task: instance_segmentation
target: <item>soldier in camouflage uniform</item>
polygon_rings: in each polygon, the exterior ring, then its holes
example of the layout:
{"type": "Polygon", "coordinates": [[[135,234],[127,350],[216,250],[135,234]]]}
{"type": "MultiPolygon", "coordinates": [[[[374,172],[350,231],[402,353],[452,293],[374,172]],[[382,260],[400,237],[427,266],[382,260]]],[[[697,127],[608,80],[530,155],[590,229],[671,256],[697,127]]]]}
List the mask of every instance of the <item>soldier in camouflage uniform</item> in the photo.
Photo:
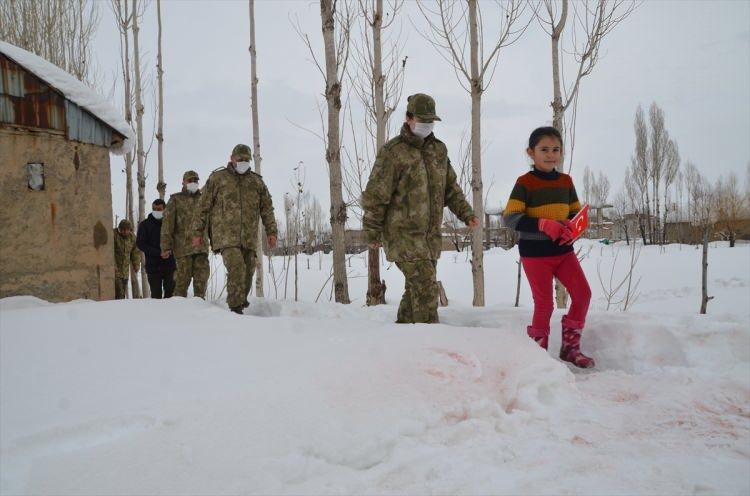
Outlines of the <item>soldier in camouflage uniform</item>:
{"type": "Polygon", "coordinates": [[[205,299],[206,287],[210,272],[208,257],[208,239],[205,231],[202,236],[203,242],[198,248],[192,245],[191,230],[194,213],[197,209],[201,196],[201,192],[198,185],[199,175],[193,170],[184,173],[182,190],[170,196],[165,212],[161,230],[161,239],[160,243],[163,257],[173,253],[177,264],[174,295],[186,297],[188,287],[192,279],[194,295],[205,299]]]}
{"type": "Polygon", "coordinates": [[[125,299],[127,296],[127,288],[131,264],[135,272],[140,271],[140,256],[136,246],[136,238],[132,231],[133,226],[126,218],[119,222],[118,227],[114,229],[113,239],[114,243],[115,277],[115,299],[125,299]]]}
{"type": "Polygon", "coordinates": [[[250,171],[251,150],[247,145],[239,144],[234,147],[228,164],[212,173],[207,181],[200,199],[192,224],[192,244],[197,247],[204,245],[203,236],[208,224],[212,250],[221,253],[227,272],[227,302],[231,311],[240,314],[249,305],[247,298],[251,287],[256,261],[259,220],[262,219],[270,248],[274,249],[277,239],[277,230],[271,196],[261,176],[250,171]]]}
{"type": "Polygon", "coordinates": [[[363,196],[364,217],[363,225],[370,247],[377,248],[383,244],[387,260],[394,262],[405,276],[405,291],[398,310],[397,323],[438,323],[438,291],[436,279],[436,265],[442,249],[441,226],[444,206],[448,206],[455,215],[473,229],[480,225],[457,182],[456,174],[449,161],[446,146],[432,134],[433,122],[441,120],[435,113],[435,102],[429,95],[415,94],[408,98],[406,120],[399,135],[386,143],[379,151],[363,196]]]}

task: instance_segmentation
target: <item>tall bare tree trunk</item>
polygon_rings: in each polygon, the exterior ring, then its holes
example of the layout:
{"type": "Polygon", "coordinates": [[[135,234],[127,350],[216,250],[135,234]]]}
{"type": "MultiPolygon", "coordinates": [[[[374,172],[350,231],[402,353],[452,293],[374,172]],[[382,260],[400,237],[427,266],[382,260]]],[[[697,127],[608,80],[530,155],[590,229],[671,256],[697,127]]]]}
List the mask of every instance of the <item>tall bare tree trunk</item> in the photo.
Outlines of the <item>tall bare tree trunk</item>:
{"type": "MultiPolygon", "coordinates": [[[[557,24],[552,29],[551,43],[552,49],[553,98],[552,106],[553,112],[553,127],[559,131],[561,136],[565,136],[564,123],[564,113],[565,107],[562,100],[562,94],[559,55],[560,57],[560,49],[559,44],[561,35],[566,23],[568,8],[568,0],[563,0],[560,19],[557,24]]],[[[563,309],[567,307],[568,295],[564,286],[560,283],[559,279],[555,278],[555,298],[557,309],[563,309]]],[[[564,162],[564,154],[563,152],[560,165],[561,169],[564,162]]]]}
{"type": "Polygon", "coordinates": [[[700,313],[706,315],[708,302],[714,298],[708,296],[707,282],[708,276],[707,277],[708,269],[708,257],[709,239],[710,227],[704,227],[702,249],[702,299],[700,313]]]}
{"type": "MultiPolygon", "coordinates": [[[[138,197],[139,201],[138,210],[138,223],[142,222],[145,218],[145,155],[143,137],[143,119],[144,107],[142,101],[142,93],[140,63],[139,42],[138,9],[137,0],[133,0],[132,4],[133,8],[133,37],[134,59],[135,96],[136,112],[136,133],[137,135],[136,152],[138,163],[137,181],[138,183],[138,197]]],[[[149,297],[150,293],[145,268],[145,257],[141,253],[141,281],[142,293],[144,297],[149,297]]]]}
{"type": "Polygon", "coordinates": [[[156,0],[157,10],[158,41],[157,62],[158,94],[158,128],[156,136],[158,143],[158,178],[157,189],[160,199],[164,199],[166,190],[166,184],[164,181],[163,138],[163,118],[164,114],[163,107],[163,73],[162,50],[162,41],[161,4],[161,0],[156,0]]]}
{"type": "Polygon", "coordinates": [[[483,255],[483,238],[484,218],[483,192],[481,154],[481,99],[483,91],[483,79],[479,67],[479,49],[477,11],[477,0],[469,0],[468,5],[469,10],[471,85],[471,116],[472,136],[471,141],[473,210],[480,223],[480,228],[472,231],[472,256],[473,296],[473,306],[485,306],[483,255]]]}
{"type": "MultiPolygon", "coordinates": [[[[373,40],[373,78],[376,126],[376,154],[385,143],[387,131],[387,119],[384,98],[384,86],[385,80],[382,70],[382,40],[383,0],[376,0],[372,26],[373,40]]],[[[385,282],[381,280],[380,271],[380,248],[368,248],[368,277],[367,306],[373,306],[385,303],[385,293],[386,289],[385,282]]]]}
{"type": "MultiPolygon", "coordinates": [[[[128,1],[118,0],[112,4],[116,12],[122,43],[122,62],[124,89],[124,107],[125,119],[129,126],[132,127],[132,89],[131,82],[129,42],[129,20],[128,1]]],[[[132,171],[134,160],[131,150],[125,155],[126,191],[126,217],[134,226],[135,224],[132,179],[132,171]]],[[[133,298],[141,298],[141,293],[136,271],[131,266],[130,271],[131,294],[133,298]]]]}
{"type": "Polygon", "coordinates": [[[346,270],[345,249],[345,228],[347,217],[346,205],[343,200],[342,187],[342,176],[340,152],[340,129],[341,87],[338,72],[340,62],[337,58],[335,35],[335,0],[320,0],[322,28],[325,52],[326,88],[325,94],[327,103],[327,142],[326,159],[329,165],[332,239],[333,257],[334,287],[335,301],[339,303],[350,303],[346,270]]]}
{"type": "Polygon", "coordinates": [[[553,112],[553,127],[559,131],[564,137],[564,107],[562,99],[560,68],[559,58],[560,52],[559,44],[561,35],[566,23],[568,7],[568,0],[562,0],[562,10],[560,19],[557,24],[553,28],[551,39],[552,55],[553,95],[553,100],[552,104],[553,112]]]}
{"type": "MultiPolygon", "coordinates": [[[[253,151],[255,166],[255,172],[260,175],[262,158],[260,150],[258,103],[258,95],[257,88],[258,84],[257,71],[257,59],[255,29],[255,14],[254,10],[255,0],[249,0],[250,43],[249,48],[251,63],[251,113],[253,133],[253,151]]],[[[258,235],[258,253],[256,265],[256,279],[255,284],[256,296],[260,297],[264,297],[263,266],[263,228],[259,224],[258,235]]]]}

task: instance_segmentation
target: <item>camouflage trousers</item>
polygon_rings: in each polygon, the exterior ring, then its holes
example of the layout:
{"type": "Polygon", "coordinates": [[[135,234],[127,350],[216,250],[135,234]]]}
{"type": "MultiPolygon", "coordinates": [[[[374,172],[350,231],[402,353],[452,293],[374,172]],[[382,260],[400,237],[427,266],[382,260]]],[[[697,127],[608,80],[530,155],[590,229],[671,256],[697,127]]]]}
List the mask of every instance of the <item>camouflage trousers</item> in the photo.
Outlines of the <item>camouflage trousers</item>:
{"type": "Polygon", "coordinates": [[[115,277],[115,299],[127,299],[128,278],[123,278],[115,277]]]}
{"type": "Polygon", "coordinates": [[[174,296],[186,297],[188,288],[192,279],[194,296],[205,299],[207,282],[210,274],[210,267],[207,253],[198,253],[191,255],[184,256],[176,259],[175,285],[174,296]]]}
{"type": "Polygon", "coordinates": [[[254,250],[237,247],[230,247],[221,250],[223,262],[227,271],[227,303],[230,308],[234,308],[242,306],[247,302],[247,298],[251,287],[256,261],[256,255],[254,250]]]}
{"type": "Polygon", "coordinates": [[[438,288],[436,280],[436,260],[421,260],[410,262],[397,262],[396,265],[405,276],[405,290],[398,309],[397,323],[438,323],[438,288]]]}

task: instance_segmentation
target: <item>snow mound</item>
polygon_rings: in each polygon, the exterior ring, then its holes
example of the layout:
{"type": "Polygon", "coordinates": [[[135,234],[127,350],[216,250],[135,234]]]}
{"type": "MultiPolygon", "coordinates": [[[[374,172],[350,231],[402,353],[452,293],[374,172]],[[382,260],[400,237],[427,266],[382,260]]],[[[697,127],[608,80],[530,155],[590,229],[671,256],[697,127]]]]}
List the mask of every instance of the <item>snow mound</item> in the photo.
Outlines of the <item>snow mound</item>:
{"type": "Polygon", "coordinates": [[[8,297],[0,299],[0,312],[15,310],[22,310],[50,306],[54,304],[36,297],[26,295],[28,296],[20,296],[8,297]]]}
{"type": "Polygon", "coordinates": [[[591,314],[587,349],[599,360],[599,370],[574,373],[554,356],[560,339],[555,332],[549,353],[524,336],[519,308],[441,308],[444,325],[395,325],[395,307],[361,308],[351,305],[296,303],[254,299],[244,315],[231,314],[224,306],[193,298],[47,304],[31,297],[1,299],[2,321],[0,328],[0,493],[11,494],[621,494],[747,493],[750,428],[748,353],[731,350],[749,336],[742,322],[711,318],[692,326],[682,316],[656,322],[641,315],[591,314]]]}
{"type": "Polygon", "coordinates": [[[116,130],[126,138],[123,142],[111,147],[110,151],[117,155],[123,155],[131,150],[134,142],[132,129],[123,118],[120,112],[96,92],[67,72],[35,54],[4,41],[0,40],[0,51],[53,87],[64,94],[66,98],[89,111],[95,116],[116,130]]]}

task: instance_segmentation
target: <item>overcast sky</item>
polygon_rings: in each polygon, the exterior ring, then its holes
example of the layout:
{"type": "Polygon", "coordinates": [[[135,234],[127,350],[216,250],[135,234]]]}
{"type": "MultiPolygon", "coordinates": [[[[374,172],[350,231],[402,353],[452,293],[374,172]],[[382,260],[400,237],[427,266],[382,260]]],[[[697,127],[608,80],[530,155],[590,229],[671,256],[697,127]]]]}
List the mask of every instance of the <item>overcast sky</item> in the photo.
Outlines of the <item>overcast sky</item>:
{"type": "MultiPolygon", "coordinates": [[[[678,143],[683,161],[690,159],[711,179],[735,170],[744,186],[750,155],[750,2],[741,1],[646,1],[604,41],[603,55],[592,74],[583,81],[580,92],[573,174],[578,183],[585,164],[611,177],[613,196],[619,188],[634,147],[633,119],[638,104],[648,107],[654,100],[665,110],[667,131],[678,143]]],[[[247,1],[166,1],[162,2],[165,80],[165,158],[168,193],[179,190],[182,173],[189,168],[198,171],[203,182],[211,171],[225,164],[233,145],[251,140],[247,1]]],[[[263,176],[272,194],[279,218],[285,191],[292,192],[291,172],[301,160],[306,171],[306,187],[328,208],[327,172],[322,142],[289,122],[316,130],[320,128],[317,102],[322,99],[323,81],[289,19],[297,18],[322,57],[319,3],[309,1],[275,0],[256,3],[261,140],[263,176]]],[[[485,188],[494,182],[488,204],[503,205],[517,176],[528,170],[524,152],[529,133],[537,126],[550,124],[552,91],[549,36],[534,22],[516,44],[502,50],[496,76],[483,96],[482,134],[486,145],[483,158],[485,188]]],[[[470,127],[470,100],[448,65],[417,31],[427,29],[414,3],[408,1],[401,17],[407,67],[403,96],[422,91],[435,97],[441,121],[434,133],[447,144],[453,162],[457,163],[460,137],[470,127]]],[[[94,46],[97,62],[111,85],[119,66],[119,40],[112,15],[105,1],[99,4],[101,19],[94,46]]],[[[154,1],[143,22],[142,37],[143,62],[153,74],[156,51],[156,10],[154,1]]],[[[124,186],[123,159],[112,156],[114,215],[124,216],[124,186]]],[[[147,202],[156,197],[156,144],[148,163],[147,202]]],[[[483,2],[484,21],[489,33],[493,15],[499,11],[493,2],[483,2]]],[[[154,112],[148,97],[145,120],[150,127],[154,112]]],[[[402,120],[405,98],[393,119],[402,120]]]]}

